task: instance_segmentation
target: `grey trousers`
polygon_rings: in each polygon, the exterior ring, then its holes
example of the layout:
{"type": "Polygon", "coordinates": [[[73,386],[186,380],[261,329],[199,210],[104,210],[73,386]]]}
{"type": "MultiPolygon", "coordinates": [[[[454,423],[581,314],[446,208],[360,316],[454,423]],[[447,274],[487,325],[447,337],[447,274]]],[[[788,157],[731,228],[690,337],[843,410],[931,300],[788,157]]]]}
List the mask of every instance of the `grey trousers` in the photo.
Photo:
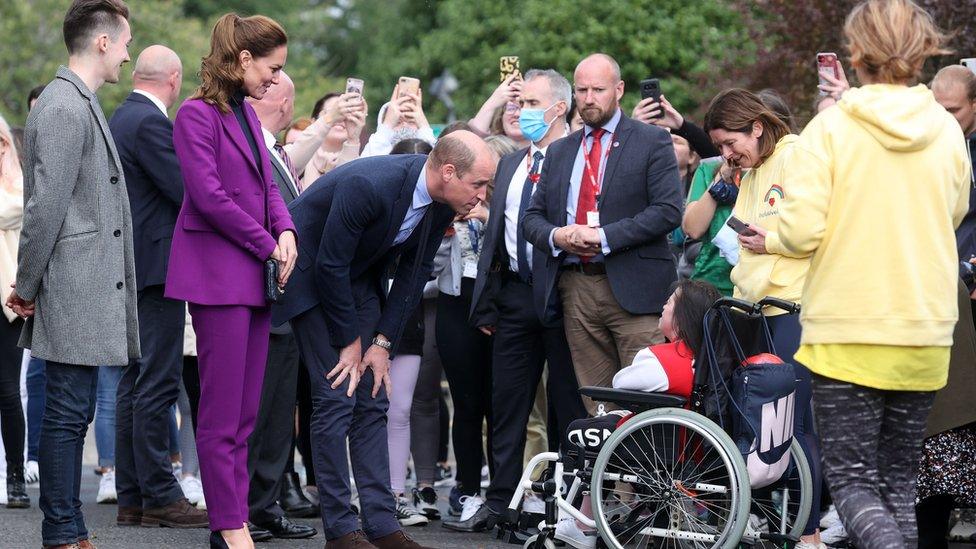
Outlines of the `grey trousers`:
{"type": "Polygon", "coordinates": [[[915,510],[915,488],[927,417],[934,400],[935,392],[884,391],[813,375],[813,407],[822,449],[823,471],[839,514],[854,544],[860,549],[887,549],[916,548],[918,541],[915,510]]]}

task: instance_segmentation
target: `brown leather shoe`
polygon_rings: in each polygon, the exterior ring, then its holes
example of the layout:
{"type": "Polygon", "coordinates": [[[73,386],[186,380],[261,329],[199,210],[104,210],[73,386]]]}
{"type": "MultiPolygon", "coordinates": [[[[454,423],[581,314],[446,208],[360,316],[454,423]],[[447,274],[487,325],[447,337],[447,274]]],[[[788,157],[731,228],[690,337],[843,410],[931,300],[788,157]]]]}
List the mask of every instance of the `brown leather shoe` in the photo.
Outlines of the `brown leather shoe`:
{"type": "Polygon", "coordinates": [[[327,540],[325,549],[376,549],[376,547],[368,540],[363,531],[358,530],[332,540],[327,540]]]}
{"type": "Polygon", "coordinates": [[[79,549],[97,549],[95,545],[94,545],[89,539],[79,540],[78,545],[79,549]]]}
{"type": "Polygon", "coordinates": [[[378,538],[369,541],[379,549],[433,549],[419,544],[407,536],[401,529],[391,534],[378,538]]]}
{"type": "Polygon", "coordinates": [[[117,526],[138,526],[142,523],[143,510],[139,507],[131,507],[119,506],[117,514],[117,526]]]}
{"type": "Polygon", "coordinates": [[[164,507],[144,510],[142,514],[141,525],[145,527],[158,527],[163,526],[173,528],[205,528],[209,526],[208,516],[207,512],[196,508],[188,502],[186,498],[182,498],[164,507]]]}

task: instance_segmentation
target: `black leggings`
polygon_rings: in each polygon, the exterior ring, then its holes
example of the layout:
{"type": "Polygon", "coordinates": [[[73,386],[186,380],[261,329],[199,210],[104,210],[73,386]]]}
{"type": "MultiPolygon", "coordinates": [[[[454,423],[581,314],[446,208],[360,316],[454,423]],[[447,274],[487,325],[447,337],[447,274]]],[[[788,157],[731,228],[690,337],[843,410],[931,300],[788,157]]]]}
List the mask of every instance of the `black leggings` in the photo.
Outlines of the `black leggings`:
{"type": "Polygon", "coordinates": [[[20,393],[20,376],[23,352],[17,345],[23,323],[19,318],[12,323],[8,322],[6,318],[0,318],[0,431],[5,449],[8,474],[12,472],[23,472],[26,423],[20,393]]]}

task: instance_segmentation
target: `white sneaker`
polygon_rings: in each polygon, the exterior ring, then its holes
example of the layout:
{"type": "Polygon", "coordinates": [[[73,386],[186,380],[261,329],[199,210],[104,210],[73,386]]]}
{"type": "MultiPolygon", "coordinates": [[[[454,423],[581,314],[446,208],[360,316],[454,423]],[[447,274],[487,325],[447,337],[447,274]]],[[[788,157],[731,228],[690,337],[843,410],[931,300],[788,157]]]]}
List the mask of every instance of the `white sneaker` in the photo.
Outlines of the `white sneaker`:
{"type": "Polygon", "coordinates": [[[187,500],[192,504],[196,506],[201,499],[203,499],[203,492],[202,485],[199,479],[195,476],[190,475],[180,478],[179,481],[180,486],[187,500]]]}
{"type": "Polygon", "coordinates": [[[179,480],[182,476],[182,464],[179,460],[175,462],[171,462],[172,471],[175,477],[179,480]]]}
{"type": "Polygon", "coordinates": [[[959,518],[951,529],[949,535],[949,541],[971,541],[973,535],[976,534],[976,514],[968,510],[961,510],[959,513],[959,518]]]}
{"type": "Polygon", "coordinates": [[[115,481],[115,474],[114,469],[107,469],[101,476],[99,484],[99,488],[96,499],[96,502],[100,504],[112,504],[117,503],[117,495],[115,481]]]}
{"type": "Polygon", "coordinates": [[[429,519],[415,508],[405,496],[401,495],[396,497],[396,508],[395,515],[401,526],[425,526],[429,523],[429,519]]]}
{"type": "Polygon", "coordinates": [[[459,500],[462,505],[462,510],[458,522],[463,522],[468,520],[485,504],[485,500],[479,494],[474,496],[462,496],[459,500]]]}
{"type": "Polygon", "coordinates": [[[545,514],[545,503],[535,492],[526,492],[523,499],[522,508],[522,513],[545,514]]]}
{"type": "Polygon", "coordinates": [[[554,538],[579,549],[594,549],[596,545],[597,536],[587,536],[579,527],[575,519],[571,517],[561,518],[556,525],[554,538]]]}
{"type": "Polygon", "coordinates": [[[481,488],[486,488],[490,486],[490,471],[488,466],[484,465],[481,469],[481,480],[480,484],[481,488]]]}
{"type": "Polygon", "coordinates": [[[821,530],[826,530],[838,524],[841,524],[841,520],[835,506],[834,505],[830,505],[828,512],[822,516],[819,525],[821,530]]]}
{"type": "Polygon", "coordinates": [[[39,480],[39,465],[37,461],[30,460],[26,462],[25,469],[25,482],[30,485],[31,484],[36,484],[39,480]]]}
{"type": "Polygon", "coordinates": [[[843,524],[838,522],[829,528],[820,531],[820,536],[822,543],[829,545],[836,545],[845,542],[848,538],[848,534],[843,524]]]}
{"type": "Polygon", "coordinates": [[[202,492],[200,498],[198,501],[195,506],[197,509],[205,511],[207,510],[207,505],[204,494],[202,492]]]}

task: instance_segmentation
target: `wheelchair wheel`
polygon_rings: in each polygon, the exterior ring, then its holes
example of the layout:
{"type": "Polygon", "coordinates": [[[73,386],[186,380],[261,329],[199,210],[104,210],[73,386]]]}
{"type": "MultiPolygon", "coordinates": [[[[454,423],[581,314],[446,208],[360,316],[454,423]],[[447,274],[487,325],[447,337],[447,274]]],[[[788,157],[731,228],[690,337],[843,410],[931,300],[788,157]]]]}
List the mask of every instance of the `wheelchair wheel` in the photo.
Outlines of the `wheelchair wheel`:
{"type": "MultiPolygon", "coordinates": [[[[811,511],[813,492],[811,472],[806,458],[798,441],[794,438],[790,447],[792,463],[786,478],[768,488],[752,489],[750,512],[754,516],[753,521],[761,532],[785,534],[798,537],[802,534],[811,511]]],[[[759,547],[776,547],[782,545],[770,540],[756,540],[759,547]]],[[[746,537],[750,537],[751,530],[746,537]]]]}
{"type": "Polygon", "coordinates": [[[720,427],[700,414],[678,408],[663,408],[644,412],[628,420],[607,439],[592,468],[591,497],[594,518],[601,537],[608,546],[615,549],[631,548],[704,547],[734,548],[738,545],[748,521],[750,489],[744,461],[730,438],[720,427]]]}

